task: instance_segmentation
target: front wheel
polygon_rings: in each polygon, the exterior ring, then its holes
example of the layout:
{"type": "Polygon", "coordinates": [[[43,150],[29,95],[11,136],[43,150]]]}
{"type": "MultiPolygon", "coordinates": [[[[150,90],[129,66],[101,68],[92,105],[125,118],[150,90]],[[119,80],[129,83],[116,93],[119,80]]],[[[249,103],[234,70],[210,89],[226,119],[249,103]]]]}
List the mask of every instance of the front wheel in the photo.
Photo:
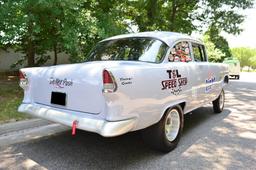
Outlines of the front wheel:
{"type": "Polygon", "coordinates": [[[223,88],[220,94],[217,99],[212,102],[213,103],[213,107],[214,113],[221,113],[222,112],[224,108],[225,96],[225,95],[223,88]]]}
{"type": "Polygon", "coordinates": [[[149,127],[142,131],[142,134],[145,142],[149,144],[152,147],[158,150],[165,152],[169,152],[174,149],[177,145],[181,136],[181,135],[183,128],[184,123],[183,114],[182,108],[178,105],[176,106],[171,108],[167,110],[167,111],[162,118],[158,123],[154,125],[149,127]]]}

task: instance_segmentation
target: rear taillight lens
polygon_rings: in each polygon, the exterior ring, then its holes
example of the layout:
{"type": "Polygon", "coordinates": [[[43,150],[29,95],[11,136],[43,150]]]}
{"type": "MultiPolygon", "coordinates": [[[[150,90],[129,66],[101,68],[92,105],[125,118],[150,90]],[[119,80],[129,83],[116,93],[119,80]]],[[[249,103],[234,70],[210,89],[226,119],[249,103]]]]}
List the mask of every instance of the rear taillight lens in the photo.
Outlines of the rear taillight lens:
{"type": "Polygon", "coordinates": [[[24,80],[25,78],[25,76],[23,72],[19,71],[19,78],[20,80],[24,80]]]}
{"type": "Polygon", "coordinates": [[[28,80],[26,74],[21,71],[19,71],[19,75],[20,83],[19,84],[21,88],[25,89],[28,85],[28,80]]]}
{"type": "Polygon", "coordinates": [[[111,93],[116,91],[117,87],[115,80],[112,74],[110,74],[112,73],[106,70],[103,70],[103,92],[107,93],[111,93]]]}

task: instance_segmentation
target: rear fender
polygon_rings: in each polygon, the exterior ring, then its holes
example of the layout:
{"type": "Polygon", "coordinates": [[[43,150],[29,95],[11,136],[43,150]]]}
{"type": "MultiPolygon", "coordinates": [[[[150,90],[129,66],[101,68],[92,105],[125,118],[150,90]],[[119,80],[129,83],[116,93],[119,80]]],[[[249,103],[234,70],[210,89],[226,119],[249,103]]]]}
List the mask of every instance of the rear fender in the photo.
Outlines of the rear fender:
{"type": "Polygon", "coordinates": [[[174,102],[173,102],[165,107],[162,111],[160,116],[159,117],[157,122],[159,122],[162,118],[168,109],[169,109],[177,105],[180,105],[183,111],[183,113],[186,107],[186,101],[184,100],[179,100],[174,102]]]}

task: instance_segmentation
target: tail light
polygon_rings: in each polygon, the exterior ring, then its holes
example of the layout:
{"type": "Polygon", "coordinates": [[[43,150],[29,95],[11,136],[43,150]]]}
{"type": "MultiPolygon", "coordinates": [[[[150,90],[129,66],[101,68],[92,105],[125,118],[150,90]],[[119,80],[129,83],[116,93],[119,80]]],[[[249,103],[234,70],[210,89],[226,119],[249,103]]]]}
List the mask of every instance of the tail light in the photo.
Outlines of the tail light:
{"type": "Polygon", "coordinates": [[[23,87],[23,89],[27,87],[28,85],[28,80],[26,74],[21,71],[19,71],[19,74],[20,84],[19,84],[22,89],[23,87]]]}
{"type": "Polygon", "coordinates": [[[24,80],[25,78],[25,76],[23,72],[19,71],[19,78],[20,80],[24,80]]]}
{"type": "Polygon", "coordinates": [[[110,74],[112,73],[104,69],[103,72],[103,92],[108,93],[112,93],[116,91],[117,87],[115,80],[112,74],[110,74]]]}

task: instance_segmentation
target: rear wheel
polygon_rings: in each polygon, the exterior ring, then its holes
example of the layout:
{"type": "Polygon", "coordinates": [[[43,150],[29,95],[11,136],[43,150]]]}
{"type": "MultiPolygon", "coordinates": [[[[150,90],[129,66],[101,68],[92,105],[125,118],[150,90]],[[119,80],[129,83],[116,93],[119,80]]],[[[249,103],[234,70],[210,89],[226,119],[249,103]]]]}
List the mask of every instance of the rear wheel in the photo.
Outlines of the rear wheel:
{"type": "Polygon", "coordinates": [[[224,108],[225,98],[224,90],[222,89],[221,93],[220,94],[217,99],[212,102],[213,103],[213,107],[214,113],[221,113],[222,112],[224,108]]]}
{"type": "Polygon", "coordinates": [[[240,79],[240,75],[237,75],[236,78],[237,79],[239,80],[240,79]]]}
{"type": "Polygon", "coordinates": [[[168,109],[168,110],[157,124],[153,125],[142,131],[142,134],[145,141],[147,143],[152,147],[156,149],[164,152],[168,152],[174,149],[177,145],[181,136],[181,135],[183,128],[184,123],[183,116],[183,112],[180,106],[179,105],[168,109]]]}

